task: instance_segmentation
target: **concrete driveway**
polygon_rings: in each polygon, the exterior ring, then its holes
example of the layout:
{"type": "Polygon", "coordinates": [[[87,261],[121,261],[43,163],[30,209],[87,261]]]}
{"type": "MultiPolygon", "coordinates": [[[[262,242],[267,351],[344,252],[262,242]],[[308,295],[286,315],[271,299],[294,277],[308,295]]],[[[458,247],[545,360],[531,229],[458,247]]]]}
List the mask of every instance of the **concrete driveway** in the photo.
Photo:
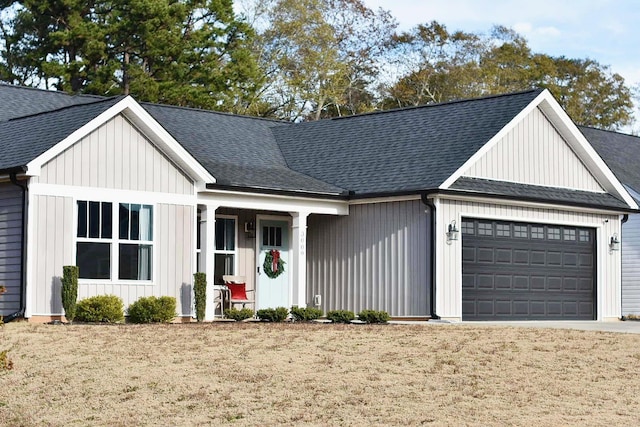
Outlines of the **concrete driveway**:
{"type": "Polygon", "coordinates": [[[491,321],[487,322],[467,322],[451,323],[451,325],[466,325],[489,326],[503,326],[520,327],[541,328],[570,329],[611,332],[640,334],[640,321],[613,321],[609,322],[587,321],[530,321],[496,322],[491,321]]]}

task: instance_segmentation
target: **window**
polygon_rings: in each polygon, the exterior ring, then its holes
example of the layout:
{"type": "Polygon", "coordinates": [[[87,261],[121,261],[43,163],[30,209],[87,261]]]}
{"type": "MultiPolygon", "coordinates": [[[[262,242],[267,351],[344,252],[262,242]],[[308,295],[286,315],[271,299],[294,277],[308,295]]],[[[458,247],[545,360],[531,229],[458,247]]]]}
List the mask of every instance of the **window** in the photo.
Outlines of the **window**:
{"type": "Polygon", "coordinates": [[[575,241],[576,239],[576,230],[574,229],[565,229],[564,228],[563,233],[564,240],[570,240],[575,241]]]}
{"type": "Polygon", "coordinates": [[[528,238],[528,226],[526,225],[514,225],[514,237],[519,238],[528,238]]]}
{"type": "Polygon", "coordinates": [[[489,235],[489,236],[493,235],[493,224],[491,223],[485,223],[479,222],[478,225],[478,235],[489,235]]]}
{"type": "Polygon", "coordinates": [[[79,268],[79,277],[83,279],[105,279],[109,280],[115,277],[122,280],[152,280],[153,216],[153,207],[149,205],[120,203],[115,206],[119,209],[114,216],[114,204],[110,202],[84,201],[77,201],[78,210],[76,262],[79,268]],[[113,229],[117,230],[117,236],[113,235],[113,229]]]}
{"type": "Polygon", "coordinates": [[[152,229],[153,214],[152,213],[152,206],[148,205],[119,203],[119,238],[120,240],[118,252],[119,260],[119,279],[128,280],[151,280],[152,229]]]}
{"type": "Polygon", "coordinates": [[[550,240],[560,240],[560,228],[553,228],[549,227],[547,231],[549,241],[550,240]]]}
{"type": "Polygon", "coordinates": [[[497,224],[496,225],[496,236],[501,237],[510,237],[510,224],[503,224],[499,223],[497,224]]]}
{"type": "Polygon", "coordinates": [[[236,245],[236,219],[233,217],[216,217],[215,230],[215,257],[214,261],[215,265],[214,280],[217,283],[223,283],[223,275],[235,275],[236,245]]]}
{"type": "Polygon", "coordinates": [[[531,238],[534,239],[544,239],[544,227],[540,226],[531,226],[531,238]]]}
{"type": "Polygon", "coordinates": [[[588,230],[579,230],[579,241],[582,242],[588,242],[591,240],[590,235],[590,231],[588,230]]]}
{"type": "Polygon", "coordinates": [[[472,221],[462,221],[462,234],[464,234],[473,235],[475,231],[474,226],[474,222],[472,221]]]}
{"type": "Polygon", "coordinates": [[[263,226],[263,239],[262,244],[263,246],[280,247],[282,246],[282,227],[272,226],[263,226]]]}

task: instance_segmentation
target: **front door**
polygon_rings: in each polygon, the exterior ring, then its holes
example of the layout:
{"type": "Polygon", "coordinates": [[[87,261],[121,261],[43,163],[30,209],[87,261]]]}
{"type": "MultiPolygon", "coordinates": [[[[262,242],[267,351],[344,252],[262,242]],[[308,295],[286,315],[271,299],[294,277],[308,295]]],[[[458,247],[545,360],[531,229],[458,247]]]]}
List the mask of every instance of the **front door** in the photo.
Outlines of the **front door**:
{"type": "Polygon", "coordinates": [[[289,263],[289,222],[285,220],[261,219],[257,230],[258,244],[257,270],[256,303],[257,309],[283,307],[290,308],[290,300],[289,273],[291,267],[289,263]]]}

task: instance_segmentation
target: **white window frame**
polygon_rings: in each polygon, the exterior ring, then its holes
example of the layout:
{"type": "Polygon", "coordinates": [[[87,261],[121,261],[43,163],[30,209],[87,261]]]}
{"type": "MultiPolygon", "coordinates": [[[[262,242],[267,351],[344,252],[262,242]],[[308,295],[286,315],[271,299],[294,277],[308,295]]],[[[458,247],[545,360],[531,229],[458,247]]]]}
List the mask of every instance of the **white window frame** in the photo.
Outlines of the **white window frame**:
{"type": "Polygon", "coordinates": [[[79,278],[78,284],[118,284],[147,285],[152,284],[156,276],[157,256],[155,246],[155,241],[157,238],[157,207],[155,203],[141,202],[123,198],[97,197],[93,198],[89,197],[78,197],[73,199],[74,207],[73,259],[75,264],[77,264],[77,244],[82,242],[110,244],[110,279],[102,279],[79,278]],[[93,202],[112,203],[112,238],[88,238],[78,237],[77,233],[78,219],[78,201],[93,202]],[[119,208],[121,203],[132,205],[143,205],[150,206],[152,214],[151,229],[151,240],[138,240],[120,239],[119,234],[120,230],[119,225],[119,208]],[[151,246],[151,262],[150,279],[146,280],[119,279],[119,252],[120,244],[130,244],[147,245],[151,246]]]}
{"type": "MultiPolygon", "coordinates": [[[[215,263],[216,255],[220,254],[223,255],[233,255],[233,265],[234,275],[238,275],[238,215],[215,214],[216,224],[219,219],[234,219],[234,250],[218,250],[216,247],[216,242],[213,243],[214,251],[213,258],[215,263]]],[[[215,266],[214,269],[215,272],[215,266]]]]}

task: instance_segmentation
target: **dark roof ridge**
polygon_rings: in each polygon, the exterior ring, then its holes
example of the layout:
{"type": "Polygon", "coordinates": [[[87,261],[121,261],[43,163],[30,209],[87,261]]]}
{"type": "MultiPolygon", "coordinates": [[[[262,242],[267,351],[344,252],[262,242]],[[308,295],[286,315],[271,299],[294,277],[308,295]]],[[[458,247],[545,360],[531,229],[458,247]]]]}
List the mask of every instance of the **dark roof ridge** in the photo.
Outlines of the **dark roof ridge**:
{"type": "Polygon", "coordinates": [[[80,108],[97,104],[117,100],[121,100],[127,97],[123,95],[112,97],[105,97],[98,99],[94,101],[81,104],[73,104],[60,107],[55,109],[43,111],[27,115],[16,117],[11,118],[3,122],[4,123],[15,122],[24,119],[31,118],[61,111],[67,110],[73,108],[80,108]]]}
{"type": "Polygon", "coordinates": [[[430,104],[424,104],[416,106],[403,107],[386,110],[381,110],[347,116],[335,117],[328,120],[341,120],[355,118],[365,116],[404,111],[437,107],[461,103],[468,103],[477,101],[481,101],[489,99],[514,96],[537,92],[540,93],[546,89],[540,88],[530,89],[521,91],[508,93],[487,95],[474,98],[467,98],[457,99],[449,101],[430,104]]]}
{"type": "Polygon", "coordinates": [[[183,106],[179,106],[167,104],[163,104],[150,102],[138,102],[142,105],[149,105],[157,107],[169,108],[197,112],[201,112],[214,114],[233,117],[240,118],[245,118],[266,121],[284,125],[289,124],[294,124],[291,122],[281,120],[243,114],[238,114],[230,112],[226,112],[201,108],[187,107],[183,106]]]}

